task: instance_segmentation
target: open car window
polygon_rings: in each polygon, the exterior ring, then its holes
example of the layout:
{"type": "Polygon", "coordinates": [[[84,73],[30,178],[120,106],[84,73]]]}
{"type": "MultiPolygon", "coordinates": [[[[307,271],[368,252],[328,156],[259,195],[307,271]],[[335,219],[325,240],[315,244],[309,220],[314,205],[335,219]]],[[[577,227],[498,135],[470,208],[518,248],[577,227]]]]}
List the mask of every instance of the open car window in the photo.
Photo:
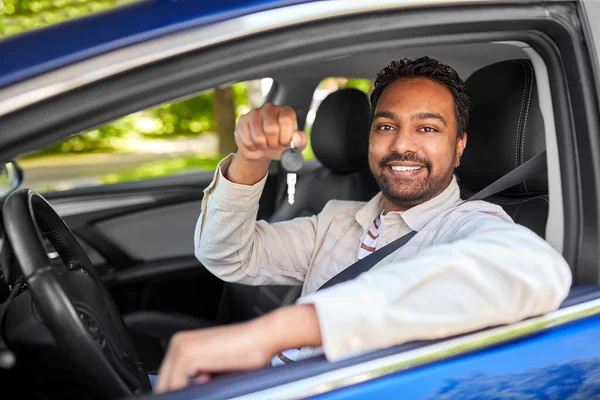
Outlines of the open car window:
{"type": "Polygon", "coordinates": [[[117,183],[130,182],[171,176],[176,174],[213,171],[220,160],[236,150],[233,133],[238,117],[253,108],[261,106],[272,86],[272,79],[264,78],[216,88],[187,99],[176,101],[134,113],[112,122],[78,134],[39,150],[21,156],[16,158],[24,173],[24,186],[42,192],[51,192],[117,183]]]}

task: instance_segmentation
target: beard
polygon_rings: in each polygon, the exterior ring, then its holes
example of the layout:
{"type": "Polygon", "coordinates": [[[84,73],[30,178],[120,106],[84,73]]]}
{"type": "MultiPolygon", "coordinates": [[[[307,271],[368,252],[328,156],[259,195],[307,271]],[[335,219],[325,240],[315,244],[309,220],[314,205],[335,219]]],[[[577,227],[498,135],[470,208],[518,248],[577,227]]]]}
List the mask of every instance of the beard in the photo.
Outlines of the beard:
{"type": "Polygon", "coordinates": [[[381,159],[378,166],[378,171],[371,171],[383,195],[391,202],[398,205],[415,205],[420,204],[433,198],[445,190],[449,184],[452,178],[454,170],[454,160],[449,169],[439,176],[435,177],[431,175],[431,162],[414,154],[401,154],[394,152],[381,159]],[[388,164],[395,161],[401,162],[401,161],[417,163],[424,166],[427,173],[415,178],[394,178],[382,173],[386,168],[390,168],[388,164]]]}

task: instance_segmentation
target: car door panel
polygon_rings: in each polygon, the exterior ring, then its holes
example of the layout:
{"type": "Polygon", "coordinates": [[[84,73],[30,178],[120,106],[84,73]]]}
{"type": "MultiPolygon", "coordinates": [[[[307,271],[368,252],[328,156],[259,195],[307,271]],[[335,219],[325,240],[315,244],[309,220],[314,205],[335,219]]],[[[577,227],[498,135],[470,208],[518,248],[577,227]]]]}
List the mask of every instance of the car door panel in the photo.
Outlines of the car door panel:
{"type": "Polygon", "coordinates": [[[199,200],[175,203],[126,214],[97,222],[95,226],[99,233],[119,244],[122,250],[133,258],[143,261],[150,261],[165,258],[174,258],[184,256],[193,256],[194,252],[193,239],[195,223],[198,217],[201,204],[199,200]]]}
{"type": "MultiPolygon", "coordinates": [[[[213,172],[170,177],[147,181],[135,182],[44,194],[76,235],[90,259],[98,269],[122,313],[144,310],[179,312],[214,320],[218,312],[223,282],[212,275],[194,256],[193,234],[200,209],[204,190],[212,180],[213,172]]],[[[278,182],[276,173],[270,173],[260,203],[258,218],[267,218],[273,209],[278,182]]]]}

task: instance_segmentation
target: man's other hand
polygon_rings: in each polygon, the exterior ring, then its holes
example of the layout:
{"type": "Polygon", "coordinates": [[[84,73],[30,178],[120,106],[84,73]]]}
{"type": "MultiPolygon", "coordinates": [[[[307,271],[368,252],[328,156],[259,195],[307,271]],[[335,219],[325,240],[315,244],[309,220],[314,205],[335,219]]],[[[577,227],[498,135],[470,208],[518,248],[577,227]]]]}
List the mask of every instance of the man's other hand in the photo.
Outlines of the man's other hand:
{"type": "Polygon", "coordinates": [[[307,136],[304,132],[298,130],[296,112],[290,106],[277,106],[267,102],[263,107],[253,109],[248,113],[239,118],[235,132],[235,139],[238,150],[225,176],[229,180],[236,183],[248,185],[254,184],[263,178],[272,160],[279,160],[282,153],[292,145],[300,150],[306,149],[308,141],[307,136]]]}
{"type": "Polygon", "coordinates": [[[255,322],[227,326],[181,332],[174,335],[171,339],[167,353],[161,365],[155,390],[161,392],[183,388],[193,379],[197,382],[207,382],[210,378],[210,373],[218,373],[228,371],[238,371],[258,369],[267,365],[270,359],[271,351],[265,340],[257,331],[261,329],[255,322]]]}
{"type": "Polygon", "coordinates": [[[313,305],[305,304],[282,308],[250,322],[212,328],[180,332],[173,336],[159,371],[155,392],[159,393],[184,388],[191,382],[202,383],[209,381],[211,374],[217,373],[254,370],[266,367],[275,354],[286,349],[321,345],[321,338],[316,310],[313,305]]]}

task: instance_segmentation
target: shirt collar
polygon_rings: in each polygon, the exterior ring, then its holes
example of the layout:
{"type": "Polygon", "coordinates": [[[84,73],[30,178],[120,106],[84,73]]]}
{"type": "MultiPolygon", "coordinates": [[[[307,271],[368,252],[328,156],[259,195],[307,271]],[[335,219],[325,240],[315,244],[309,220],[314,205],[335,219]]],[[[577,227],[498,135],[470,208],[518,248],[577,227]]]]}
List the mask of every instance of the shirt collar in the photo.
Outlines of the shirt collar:
{"type": "MultiPolygon", "coordinates": [[[[418,231],[437,215],[449,208],[460,200],[460,191],[455,176],[454,176],[446,189],[437,196],[406,211],[402,212],[391,212],[385,215],[386,219],[390,218],[392,219],[399,218],[403,219],[410,229],[414,231],[418,231]]],[[[356,213],[356,221],[365,229],[369,229],[370,225],[377,216],[383,210],[383,194],[380,192],[356,213]]]]}

